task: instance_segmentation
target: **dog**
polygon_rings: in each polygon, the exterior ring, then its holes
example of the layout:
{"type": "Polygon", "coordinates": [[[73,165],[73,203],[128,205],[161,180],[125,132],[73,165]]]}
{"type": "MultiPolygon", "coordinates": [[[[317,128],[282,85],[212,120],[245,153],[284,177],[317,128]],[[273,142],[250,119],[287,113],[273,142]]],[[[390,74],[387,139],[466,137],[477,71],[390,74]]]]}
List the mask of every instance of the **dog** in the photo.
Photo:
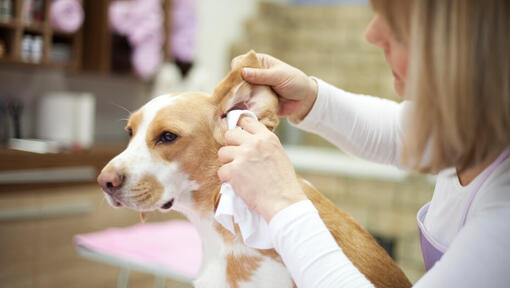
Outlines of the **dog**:
{"type": "MultiPolygon", "coordinates": [[[[117,207],[123,206],[142,212],[158,210],[165,211],[173,209],[183,214],[196,226],[203,242],[203,260],[199,275],[194,283],[196,287],[228,287],[232,288],[251,287],[296,287],[278,254],[273,250],[261,250],[249,248],[244,244],[239,231],[234,235],[215,221],[214,216],[219,199],[221,183],[216,173],[221,165],[216,152],[225,144],[224,135],[227,130],[226,113],[235,109],[248,109],[256,114],[260,122],[273,131],[278,124],[278,98],[269,87],[252,85],[244,81],[241,76],[241,67],[261,68],[261,64],[253,51],[242,56],[236,67],[217,85],[212,95],[195,92],[158,96],[132,114],[125,129],[129,134],[130,140],[126,149],[107,164],[98,177],[98,182],[101,186],[110,205],[117,207]]],[[[318,210],[321,217],[344,252],[357,268],[377,287],[410,287],[411,283],[389,256],[363,228],[349,215],[342,211],[304,180],[299,179],[303,190],[318,210]]]]}

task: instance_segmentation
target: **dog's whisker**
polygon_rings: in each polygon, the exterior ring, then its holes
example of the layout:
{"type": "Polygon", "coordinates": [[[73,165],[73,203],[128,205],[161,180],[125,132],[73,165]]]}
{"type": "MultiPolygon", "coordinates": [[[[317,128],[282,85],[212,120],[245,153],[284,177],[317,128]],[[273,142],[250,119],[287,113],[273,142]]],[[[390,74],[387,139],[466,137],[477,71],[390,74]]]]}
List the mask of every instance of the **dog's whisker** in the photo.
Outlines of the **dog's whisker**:
{"type": "Polygon", "coordinates": [[[111,102],[111,104],[119,108],[120,108],[125,111],[130,115],[133,113],[130,111],[130,110],[123,106],[113,102],[111,102]]]}
{"type": "Polygon", "coordinates": [[[151,196],[150,193],[140,193],[138,194],[132,195],[131,198],[134,199],[138,199],[146,197],[147,195],[151,196]]]}
{"type": "Polygon", "coordinates": [[[138,195],[148,193],[150,193],[150,189],[145,188],[141,188],[140,187],[136,188],[130,189],[132,194],[134,195],[138,195]]]}
{"type": "Polygon", "coordinates": [[[143,198],[138,201],[142,202],[146,202],[145,201],[152,198],[152,195],[150,194],[146,194],[143,198]]]}

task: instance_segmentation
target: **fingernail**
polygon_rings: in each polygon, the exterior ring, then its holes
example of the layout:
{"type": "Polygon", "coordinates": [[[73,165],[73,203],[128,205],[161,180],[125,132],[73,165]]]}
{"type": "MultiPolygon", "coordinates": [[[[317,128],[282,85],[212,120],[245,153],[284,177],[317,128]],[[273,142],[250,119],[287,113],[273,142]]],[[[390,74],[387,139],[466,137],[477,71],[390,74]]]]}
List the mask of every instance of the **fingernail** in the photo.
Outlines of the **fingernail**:
{"type": "Polygon", "coordinates": [[[251,77],[253,74],[253,69],[249,68],[243,68],[242,73],[244,77],[251,77]]]}

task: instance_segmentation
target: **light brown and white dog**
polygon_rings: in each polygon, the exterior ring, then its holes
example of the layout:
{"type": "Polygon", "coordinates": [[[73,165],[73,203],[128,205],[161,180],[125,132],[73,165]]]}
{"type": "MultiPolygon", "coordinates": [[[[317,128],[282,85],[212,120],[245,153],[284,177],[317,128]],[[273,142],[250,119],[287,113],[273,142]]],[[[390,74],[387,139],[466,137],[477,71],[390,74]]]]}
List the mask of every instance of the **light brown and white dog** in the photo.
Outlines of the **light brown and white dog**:
{"type": "MultiPolygon", "coordinates": [[[[269,129],[274,129],[278,123],[277,111],[278,107],[277,97],[269,87],[250,85],[242,79],[240,71],[241,67],[261,67],[254,53],[247,53],[234,69],[215,89],[213,95],[198,93],[186,93],[160,96],[150,101],[131,116],[126,128],[131,138],[126,149],[107,164],[98,178],[108,201],[114,208],[123,206],[139,211],[146,211],[175,209],[185,215],[195,225],[201,236],[203,244],[203,261],[195,287],[265,287],[293,287],[294,283],[275,250],[256,250],[244,245],[240,233],[232,234],[215,221],[214,214],[219,198],[220,182],[217,175],[220,164],[217,153],[224,142],[224,135],[227,129],[225,114],[232,109],[250,109],[269,129]]],[[[299,179],[302,187],[319,212],[321,217],[345,253],[364,275],[377,287],[411,287],[410,282],[388,255],[363,228],[356,223],[351,216],[340,210],[305,181],[299,179]]]]}

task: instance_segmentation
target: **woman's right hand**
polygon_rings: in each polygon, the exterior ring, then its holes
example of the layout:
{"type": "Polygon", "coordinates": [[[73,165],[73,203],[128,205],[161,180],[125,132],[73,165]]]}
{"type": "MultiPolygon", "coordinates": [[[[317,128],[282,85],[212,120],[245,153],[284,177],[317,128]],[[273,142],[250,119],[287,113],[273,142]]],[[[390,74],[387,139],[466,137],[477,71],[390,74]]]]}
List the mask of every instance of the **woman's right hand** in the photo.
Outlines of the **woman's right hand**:
{"type": "MultiPolygon", "coordinates": [[[[279,95],[279,115],[289,117],[292,122],[299,122],[308,114],[316,100],[318,90],[316,81],[309,77],[300,70],[281,61],[267,54],[256,54],[263,67],[262,69],[250,68],[243,68],[242,75],[247,82],[258,85],[264,85],[271,86],[274,91],[279,95]]],[[[237,57],[232,60],[232,67],[240,59],[237,57]]]]}

